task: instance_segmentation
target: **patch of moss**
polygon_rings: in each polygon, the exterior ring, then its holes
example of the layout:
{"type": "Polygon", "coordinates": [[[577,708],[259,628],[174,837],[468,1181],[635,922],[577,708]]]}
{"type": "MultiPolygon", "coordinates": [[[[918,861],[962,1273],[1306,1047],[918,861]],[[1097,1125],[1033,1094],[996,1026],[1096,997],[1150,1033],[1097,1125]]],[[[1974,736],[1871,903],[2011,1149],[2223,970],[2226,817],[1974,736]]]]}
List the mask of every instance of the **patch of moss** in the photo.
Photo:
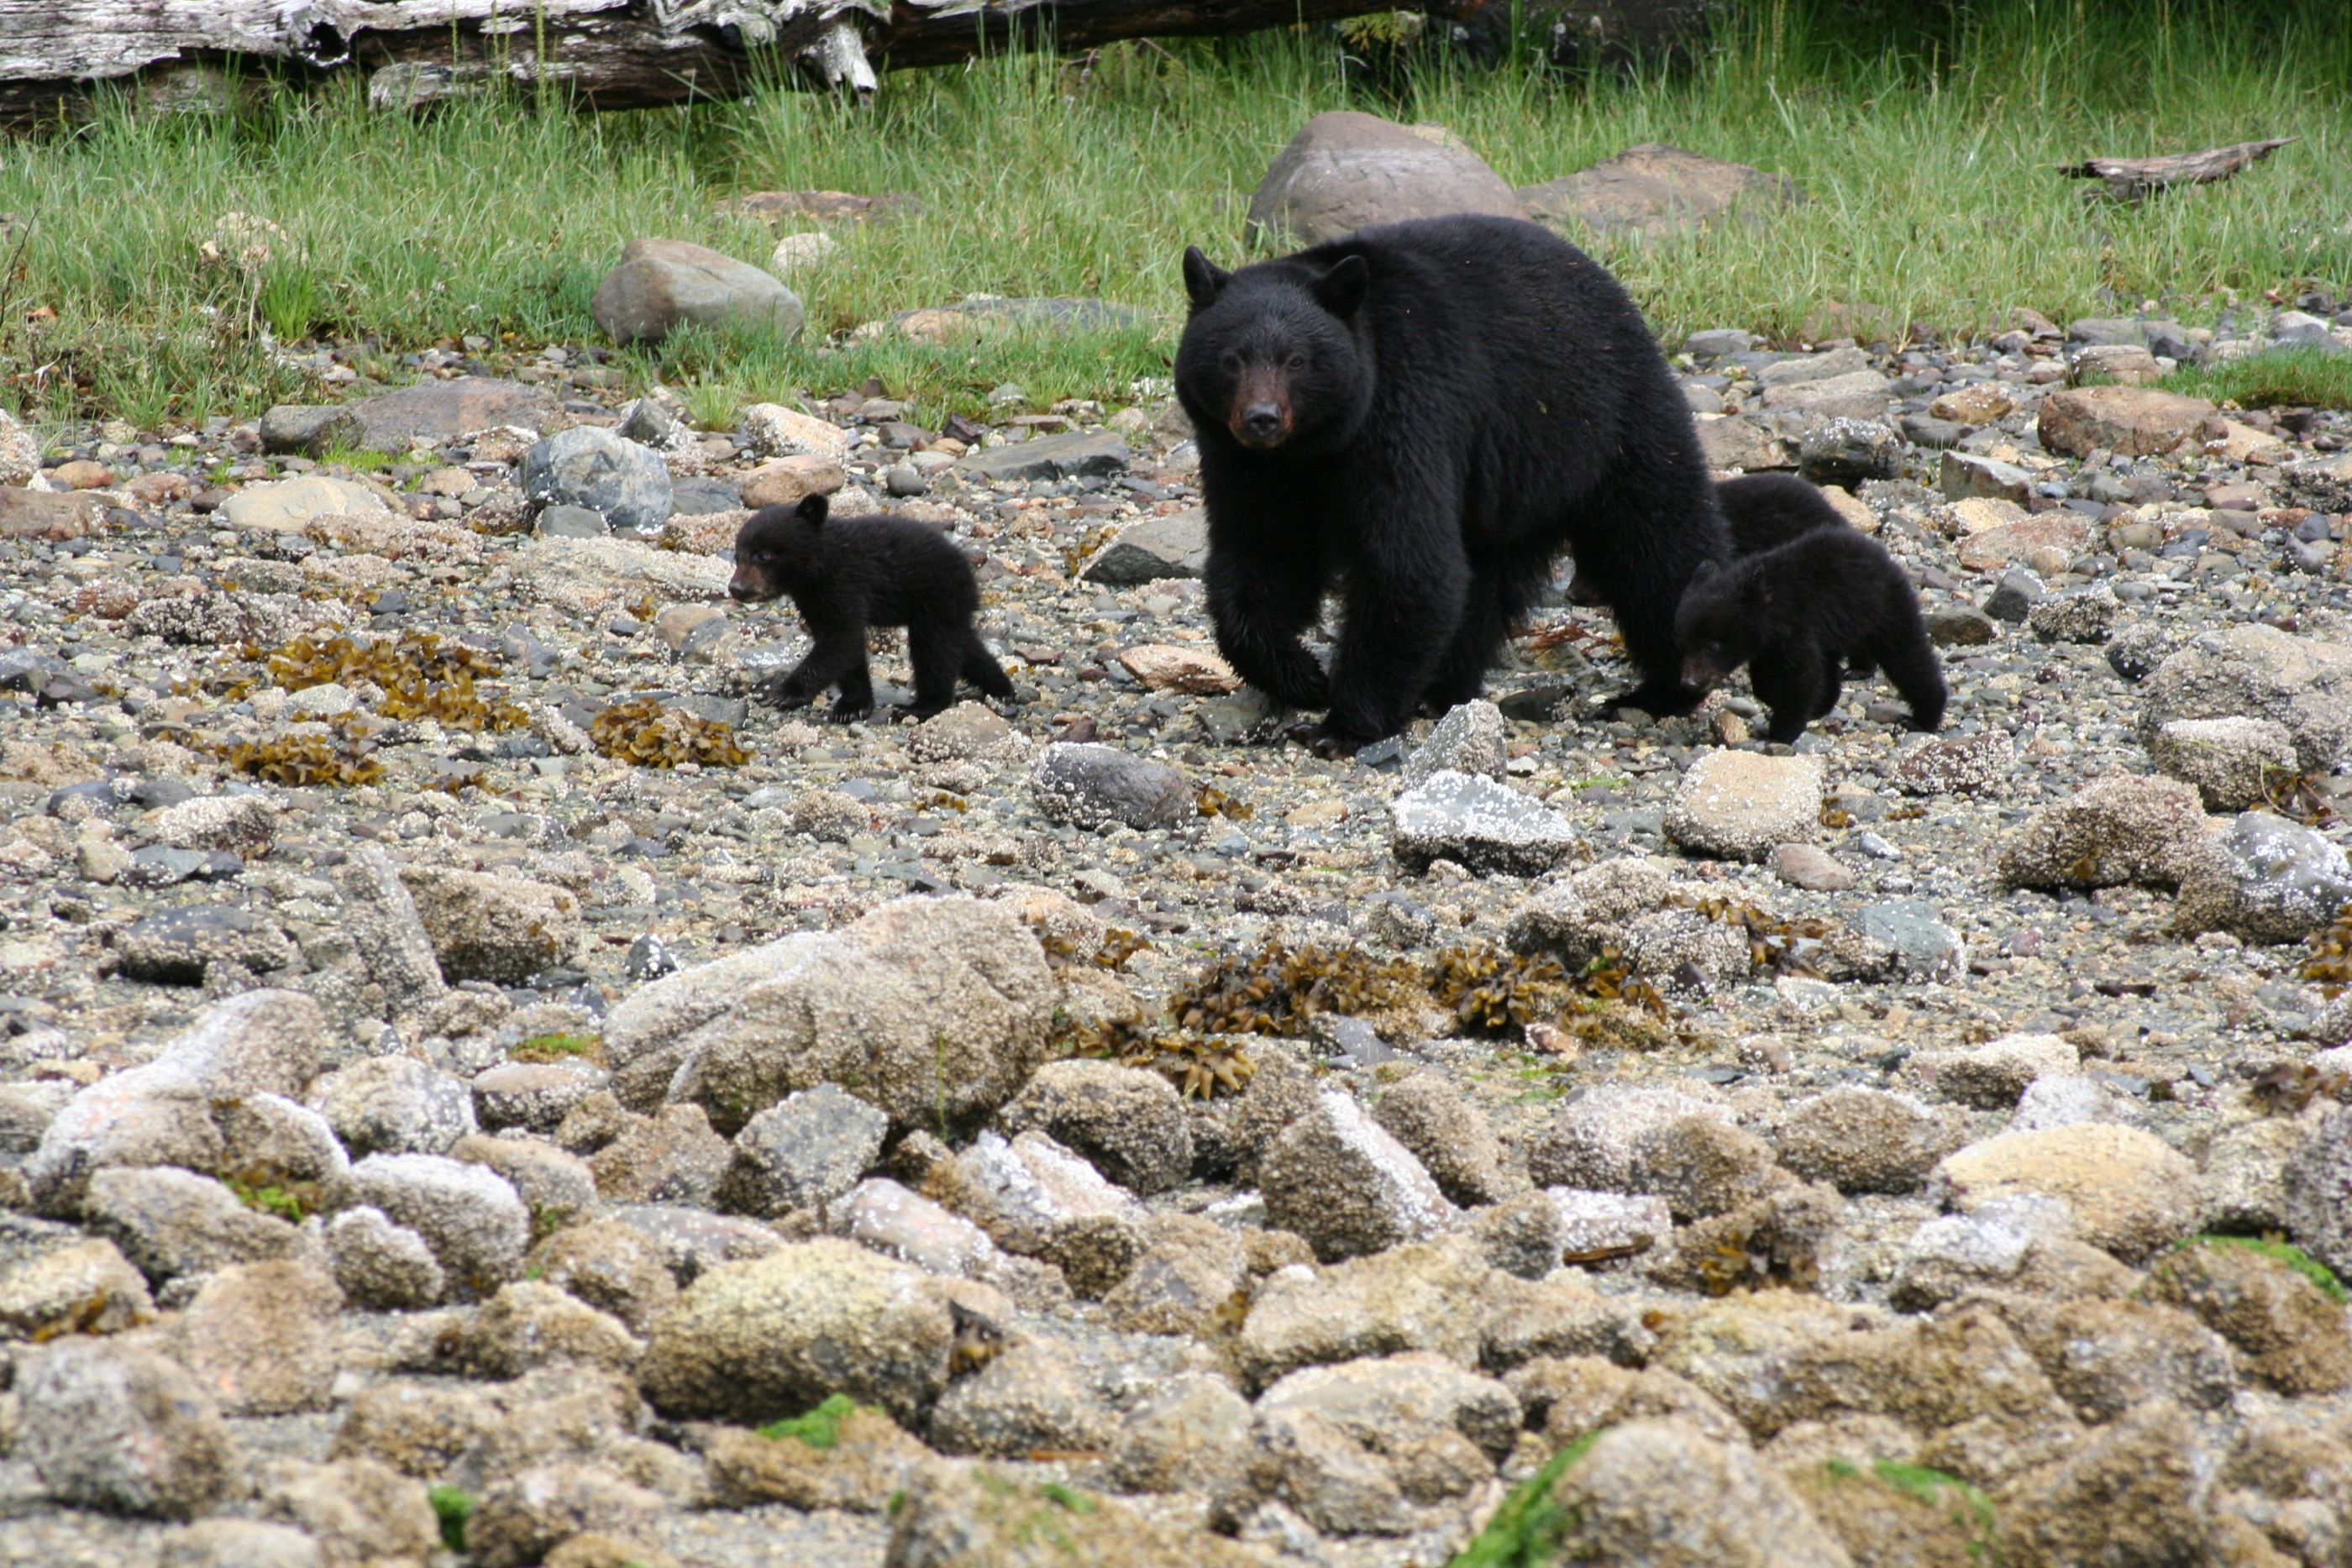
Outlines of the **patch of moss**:
{"type": "Polygon", "coordinates": [[[463,1553],[466,1550],[466,1528],[476,1505],[473,1498],[460,1488],[444,1483],[432,1485],[428,1492],[428,1500],[438,1521],[445,1547],[452,1552],[463,1553]]]}
{"type": "Polygon", "coordinates": [[[590,726],[590,737],[604,756],[642,766],[667,768],[689,762],[703,766],[739,766],[750,760],[750,754],[734,739],[731,727],[665,706],[657,698],[643,697],[614,704],[597,715],[590,726]]]}
{"type": "Polygon", "coordinates": [[[2252,1237],[2204,1232],[2180,1244],[2183,1248],[2190,1246],[2242,1249],[2275,1260],[2306,1279],[2337,1305],[2352,1303],[2352,1295],[2330,1268],[2298,1247],[2273,1237],[2252,1237]]]}
{"type": "Polygon", "coordinates": [[[1512,1490],[1475,1538],[1450,1562],[1448,1568],[1551,1568],[1558,1561],[1562,1541],[1578,1521],[1575,1512],[1558,1502],[1552,1494],[1560,1477],[1590,1450],[1607,1428],[1601,1428],[1579,1437],[1552,1457],[1536,1473],[1512,1490]]]}
{"type": "Polygon", "coordinates": [[[294,787],[365,785],[383,778],[383,766],[373,754],[377,745],[376,732],[354,715],[342,715],[325,722],[325,733],[297,733],[263,740],[245,742],[221,749],[219,753],[233,771],[270,783],[294,787]]]}
{"type": "Polygon", "coordinates": [[[228,1176],[224,1183],[245,1207],[299,1225],[321,1207],[322,1195],[319,1183],[281,1181],[262,1176],[248,1175],[228,1176]]]}
{"type": "Polygon", "coordinates": [[[1061,1483],[1049,1480],[1039,1484],[1038,1490],[1040,1496],[1074,1513],[1088,1514],[1097,1511],[1099,1505],[1097,1500],[1083,1492],[1061,1483]]]}
{"type": "Polygon", "coordinates": [[[271,652],[249,646],[242,650],[244,657],[265,659],[268,681],[289,693],[325,684],[372,683],[384,693],[375,707],[383,716],[403,722],[430,718],[446,727],[471,731],[515,729],[529,722],[525,710],[509,701],[487,698],[477,688],[478,680],[499,674],[502,663],[498,656],[430,633],[404,632],[395,639],[357,639],[344,634],[320,641],[306,635],[271,652]]]}
{"type": "MultiPolygon", "coordinates": [[[[1934,1468],[1881,1458],[1869,1466],[1866,1474],[1897,1493],[1929,1507],[1947,1510],[1953,1526],[1964,1535],[1971,1561],[1989,1565],[1997,1562],[1998,1517],[1994,1503],[1982,1490],[1959,1478],[1934,1468]]],[[[1864,1479],[1866,1471],[1847,1460],[1833,1458],[1823,1461],[1824,1469],[1833,1480],[1850,1482],[1864,1479]]]]}
{"type": "Polygon", "coordinates": [[[2352,361],[2328,347],[2289,346],[2210,365],[2183,366],[2158,381],[2159,387],[2216,401],[2235,402],[2241,409],[2276,406],[2352,409],[2352,361]]]}
{"type": "Polygon", "coordinates": [[[570,1033],[551,1033],[529,1037],[512,1047],[508,1053],[510,1060],[531,1062],[544,1062],[578,1060],[600,1060],[602,1055],[601,1037],[593,1034],[570,1033]]]}
{"type": "Polygon", "coordinates": [[[805,1414],[754,1428],[760,1437],[772,1440],[796,1439],[814,1449],[829,1450],[837,1447],[841,1425],[862,1407],[845,1394],[834,1394],[805,1414]]]}

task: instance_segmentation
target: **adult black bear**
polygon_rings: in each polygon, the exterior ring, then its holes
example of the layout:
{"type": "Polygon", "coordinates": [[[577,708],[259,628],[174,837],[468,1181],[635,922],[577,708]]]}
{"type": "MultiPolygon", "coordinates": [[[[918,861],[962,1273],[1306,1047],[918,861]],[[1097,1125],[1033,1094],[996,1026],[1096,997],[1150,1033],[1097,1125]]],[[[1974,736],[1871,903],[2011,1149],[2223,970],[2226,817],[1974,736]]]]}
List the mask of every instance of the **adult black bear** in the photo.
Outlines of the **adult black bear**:
{"type": "Polygon", "coordinates": [[[1697,697],[1682,687],[1674,612],[1697,564],[1726,553],[1726,536],[1689,411],[1631,298],[1595,261],[1544,229],[1517,219],[1461,215],[1372,227],[1289,256],[1225,272],[1190,248],[1183,263],[1192,311],[1176,356],[1176,389],[1198,434],[1209,527],[1207,593],[1221,650],[1243,676],[1288,706],[1328,710],[1316,739],[1331,751],[1395,733],[1422,700],[1439,709],[1470,699],[1565,547],[1607,598],[1643,681],[1617,703],[1660,714],[1686,711],[1697,697]],[[1346,624],[1328,675],[1298,641],[1334,580],[1344,581],[1346,624]]]}
{"type": "Polygon", "coordinates": [[[1013,687],[971,626],[980,597],[971,565],[952,543],[933,527],[906,519],[878,517],[828,519],[829,503],[819,494],[791,507],[771,506],[752,514],[738,533],[730,595],[745,603],[791,595],[813,637],[812,650],[792,672],[771,682],[761,695],[780,707],[803,706],[830,686],[839,691],[827,717],[844,724],[868,714],[876,703],[866,656],[868,626],[905,626],[913,674],[915,716],[925,718],[952,705],[959,675],[992,697],[1011,698],[1013,687]]]}
{"type": "Polygon", "coordinates": [[[1677,616],[1685,684],[1704,690],[1746,663],[1755,696],[1771,709],[1769,738],[1793,743],[1811,721],[1834,707],[1849,664],[1855,674],[1882,667],[1912,710],[1911,727],[1931,732],[1939,727],[1948,693],[1910,582],[1878,542],[1843,525],[1808,530],[1793,539],[1722,566],[1709,563],[1696,573],[1685,593],[1677,616]]]}

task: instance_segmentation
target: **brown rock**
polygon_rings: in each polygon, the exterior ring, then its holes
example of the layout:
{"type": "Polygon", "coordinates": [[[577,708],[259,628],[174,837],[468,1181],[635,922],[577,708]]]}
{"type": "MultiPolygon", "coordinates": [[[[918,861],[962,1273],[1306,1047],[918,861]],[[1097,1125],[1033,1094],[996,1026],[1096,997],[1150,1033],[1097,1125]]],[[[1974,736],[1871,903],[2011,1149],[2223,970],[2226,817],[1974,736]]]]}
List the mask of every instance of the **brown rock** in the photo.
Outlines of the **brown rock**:
{"type": "Polygon", "coordinates": [[[793,506],[812,494],[832,495],[845,484],[845,471],[839,461],[824,455],[806,455],[779,458],[763,464],[743,478],[738,489],[746,507],[754,509],[772,505],[793,506]]]}
{"type": "Polygon", "coordinates": [[[1553,227],[1580,227],[1601,234],[1652,239],[1707,225],[1741,210],[1754,212],[1783,208],[1801,199],[1793,179],[1747,165],[1711,159],[1663,143],[1642,143],[1570,175],[1519,189],[1517,195],[1530,216],[1553,227]]]}
{"type": "Polygon", "coordinates": [[[56,542],[99,535],[104,531],[104,504],[96,496],[42,492],[0,486],[0,539],[28,539],[56,542]]]}
{"type": "Polygon", "coordinates": [[[1202,695],[1223,695],[1238,689],[1242,680],[1223,659],[1207,648],[1168,644],[1147,644],[1123,650],[1118,655],[1121,664],[1149,690],[1202,695]]]}
{"type": "Polygon", "coordinates": [[[2017,404],[2005,390],[1993,382],[1976,382],[1940,395],[1930,403],[1929,412],[1934,417],[1972,425],[1990,423],[2014,411],[2017,404]]]}
{"type": "Polygon", "coordinates": [[[2053,391],[2042,402],[2036,426],[2044,447],[2079,457],[2102,447],[2126,455],[2161,455],[2195,438],[2203,422],[2216,413],[2215,405],[2207,401],[2137,386],[2107,385],[2053,391]]]}
{"type": "Polygon", "coordinates": [[[1969,537],[1959,547],[1959,563],[1965,570],[1988,571],[2021,559],[2032,564],[2039,552],[2055,552],[2063,558],[2055,562],[2059,570],[2088,547],[2093,525],[2078,515],[2053,510],[1989,528],[1969,537]]]}

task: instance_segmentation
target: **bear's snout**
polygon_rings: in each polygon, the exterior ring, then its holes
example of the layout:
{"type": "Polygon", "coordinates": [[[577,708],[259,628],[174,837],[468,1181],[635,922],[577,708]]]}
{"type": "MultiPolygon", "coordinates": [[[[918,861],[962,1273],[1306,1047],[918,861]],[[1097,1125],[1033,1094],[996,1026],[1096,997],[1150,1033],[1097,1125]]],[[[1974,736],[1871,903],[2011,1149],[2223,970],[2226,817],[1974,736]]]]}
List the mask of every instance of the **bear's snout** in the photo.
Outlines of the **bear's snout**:
{"type": "Polygon", "coordinates": [[[740,603],[758,602],[774,597],[763,575],[749,565],[738,565],[727,587],[730,597],[740,603]]]}
{"type": "Polygon", "coordinates": [[[1269,367],[1253,367],[1244,371],[1234,389],[1228,426],[1235,439],[1246,446],[1262,449],[1277,446],[1292,433],[1293,418],[1288,384],[1279,371],[1269,367]]]}

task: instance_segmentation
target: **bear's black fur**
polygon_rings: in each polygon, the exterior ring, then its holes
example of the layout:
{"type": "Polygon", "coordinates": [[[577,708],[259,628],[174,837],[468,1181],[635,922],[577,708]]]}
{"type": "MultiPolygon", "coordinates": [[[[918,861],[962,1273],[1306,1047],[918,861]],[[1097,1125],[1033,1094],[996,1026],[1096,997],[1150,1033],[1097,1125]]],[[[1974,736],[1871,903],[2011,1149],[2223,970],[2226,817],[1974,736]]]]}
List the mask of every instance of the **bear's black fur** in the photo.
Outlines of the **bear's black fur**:
{"type": "Polygon", "coordinates": [[[1328,750],[1396,733],[1421,701],[1439,711],[1470,699],[1566,548],[1611,604],[1643,682],[1618,703],[1661,714],[1688,711],[1697,695],[1682,689],[1674,612],[1698,563],[1727,553],[1724,528],[1687,406],[1632,298],[1595,261],[1538,225],[1515,219],[1464,215],[1388,225],[1228,273],[1189,249],[1183,266],[1192,311],[1176,356],[1176,391],[1197,432],[1209,524],[1207,592],[1221,650],[1243,676],[1289,706],[1327,709],[1318,739],[1328,750]],[[1346,624],[1328,675],[1299,642],[1334,580],[1345,582],[1346,624]]]}
{"type": "Polygon", "coordinates": [[[1796,476],[1778,472],[1738,476],[1717,484],[1717,496],[1735,557],[1748,556],[1787,543],[1816,529],[1850,526],[1815,486],[1796,476]]]}
{"type": "Polygon", "coordinates": [[[1911,584],[1882,545],[1843,524],[1805,531],[1796,538],[1723,566],[1709,563],[1693,578],[1676,616],[1686,684],[1704,690],[1746,663],[1755,696],[1772,710],[1769,738],[1791,743],[1837,702],[1847,664],[1857,673],[1882,667],[1912,710],[1911,727],[1931,732],[1940,726],[1948,692],[1911,584]]]}
{"type": "Polygon", "coordinates": [[[980,598],[971,567],[953,543],[933,527],[906,519],[880,517],[828,518],[829,504],[824,496],[811,496],[794,507],[771,506],[752,514],[738,533],[730,596],[741,602],[761,602],[789,594],[814,638],[810,653],[791,673],[770,681],[761,695],[782,708],[806,706],[828,687],[839,687],[828,718],[845,723],[870,713],[876,702],[867,661],[868,627],[904,626],[913,674],[915,716],[927,718],[953,704],[959,675],[992,697],[1011,698],[1013,687],[971,626],[980,598]]]}

